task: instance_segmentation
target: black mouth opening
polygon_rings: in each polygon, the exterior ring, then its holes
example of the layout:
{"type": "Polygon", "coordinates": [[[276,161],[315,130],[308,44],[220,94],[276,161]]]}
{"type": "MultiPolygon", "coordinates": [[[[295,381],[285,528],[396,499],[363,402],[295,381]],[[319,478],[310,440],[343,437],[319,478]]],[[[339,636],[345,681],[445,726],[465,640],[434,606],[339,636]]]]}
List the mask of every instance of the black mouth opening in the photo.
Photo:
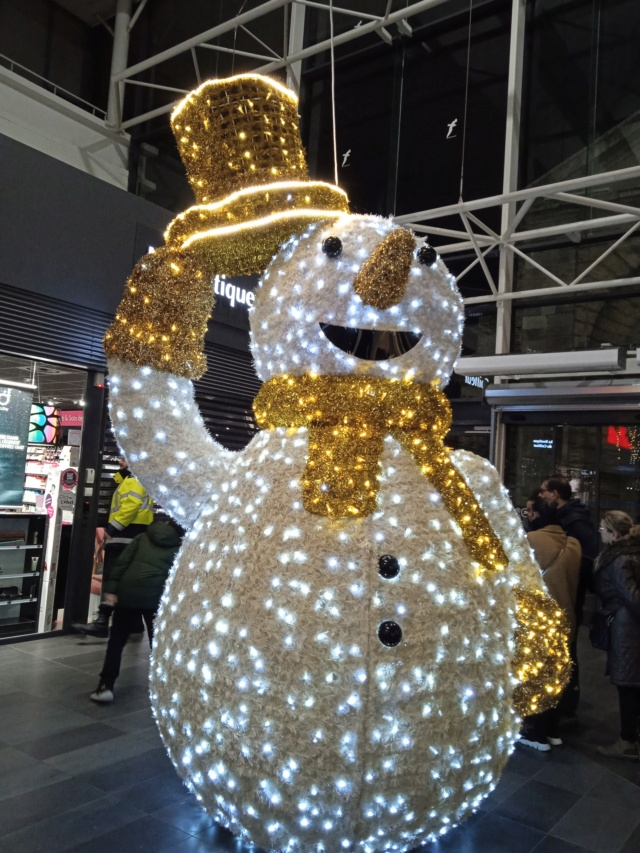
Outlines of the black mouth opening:
{"type": "Polygon", "coordinates": [[[361,359],[377,361],[387,360],[399,357],[414,348],[422,337],[421,333],[401,331],[372,330],[337,326],[326,323],[320,323],[321,331],[332,344],[348,354],[361,359]]]}

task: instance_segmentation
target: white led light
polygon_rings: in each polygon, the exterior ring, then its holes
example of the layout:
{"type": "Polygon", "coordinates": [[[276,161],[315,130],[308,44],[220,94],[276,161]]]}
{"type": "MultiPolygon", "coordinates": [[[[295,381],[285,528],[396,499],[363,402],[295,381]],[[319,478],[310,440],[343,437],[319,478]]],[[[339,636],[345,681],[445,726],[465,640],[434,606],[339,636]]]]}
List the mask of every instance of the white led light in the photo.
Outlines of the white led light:
{"type": "MultiPolygon", "coordinates": [[[[118,436],[149,491],[190,529],[167,584],[157,619],[150,678],[153,711],[173,762],[213,818],[262,848],[302,853],[356,849],[364,853],[408,850],[433,839],[468,816],[494,787],[513,745],[520,724],[512,709],[515,585],[542,590],[540,575],[494,469],[471,454],[455,451],[449,457],[471,487],[512,561],[500,578],[480,574],[440,494],[394,437],[383,441],[377,512],[359,519],[328,518],[305,511],[301,500],[310,432],[281,428],[256,434],[245,451],[233,454],[212,441],[196,408],[192,383],[182,377],[110,359],[110,381],[117,404],[118,436]],[[384,646],[377,633],[383,621],[398,621],[404,634],[398,646],[384,646]],[[379,557],[395,555],[400,572],[390,580],[379,573],[379,557]],[[426,768],[419,785],[414,784],[416,767],[426,768]]],[[[281,373],[360,376],[421,382],[446,381],[459,350],[462,306],[454,281],[439,260],[430,268],[414,258],[403,298],[388,310],[372,309],[353,290],[354,277],[395,224],[374,217],[344,216],[310,227],[278,252],[258,289],[253,309],[251,346],[259,376],[265,380],[281,373]],[[392,361],[368,361],[339,350],[320,329],[320,322],[357,329],[420,331],[418,344],[392,361]],[[343,247],[340,259],[330,259],[321,249],[326,236],[339,236],[343,247]]]]}

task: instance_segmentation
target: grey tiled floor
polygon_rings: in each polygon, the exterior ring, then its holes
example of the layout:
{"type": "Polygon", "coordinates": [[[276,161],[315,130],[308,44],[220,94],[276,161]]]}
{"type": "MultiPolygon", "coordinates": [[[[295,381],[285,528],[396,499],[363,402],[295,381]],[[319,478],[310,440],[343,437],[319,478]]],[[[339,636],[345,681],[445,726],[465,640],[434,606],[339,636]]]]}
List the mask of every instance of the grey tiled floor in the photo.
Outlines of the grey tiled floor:
{"type": "MultiPolygon", "coordinates": [[[[104,653],[104,641],[62,637],[0,647],[0,851],[15,853],[53,853],[64,850],[91,853],[216,853],[249,851],[211,821],[180,782],[163,750],[151,717],[146,688],[148,645],[138,642],[127,647],[114,705],[97,707],[87,699],[95,685],[104,653]]],[[[580,730],[565,735],[565,745],[543,755],[517,747],[497,788],[477,815],[428,849],[428,853],[636,853],[640,850],[640,765],[599,758],[594,747],[617,737],[616,693],[602,674],[604,656],[582,643],[583,692],[580,730]]]]}

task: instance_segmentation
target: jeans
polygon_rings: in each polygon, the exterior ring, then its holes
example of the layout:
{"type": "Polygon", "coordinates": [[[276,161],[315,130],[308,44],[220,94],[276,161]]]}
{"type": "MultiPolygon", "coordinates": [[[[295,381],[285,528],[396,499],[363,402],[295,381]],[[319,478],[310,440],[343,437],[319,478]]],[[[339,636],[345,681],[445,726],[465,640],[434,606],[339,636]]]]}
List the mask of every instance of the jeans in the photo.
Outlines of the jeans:
{"type": "Polygon", "coordinates": [[[619,701],[621,726],[620,733],[620,737],[624,740],[631,742],[635,742],[639,740],[640,705],[640,687],[630,686],[617,686],[619,701]]]}
{"type": "Polygon", "coordinates": [[[120,667],[123,650],[131,633],[137,633],[142,618],[146,624],[151,647],[153,636],[153,622],[156,612],[155,610],[146,609],[128,608],[116,605],[114,612],[103,668],[100,677],[102,683],[109,689],[113,689],[114,684],[120,672],[120,667]]]}

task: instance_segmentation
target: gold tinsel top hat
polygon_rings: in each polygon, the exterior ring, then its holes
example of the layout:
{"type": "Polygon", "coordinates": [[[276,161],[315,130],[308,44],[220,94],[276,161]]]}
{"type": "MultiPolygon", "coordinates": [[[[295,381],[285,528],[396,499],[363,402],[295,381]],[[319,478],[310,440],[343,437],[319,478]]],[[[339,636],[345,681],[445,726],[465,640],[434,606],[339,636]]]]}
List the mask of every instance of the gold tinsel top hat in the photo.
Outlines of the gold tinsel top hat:
{"type": "Polygon", "coordinates": [[[104,349],[108,356],[194,378],[201,376],[208,367],[201,348],[212,304],[212,275],[232,276],[262,272],[283,243],[294,234],[302,232],[309,224],[349,212],[346,194],[336,186],[309,180],[298,124],[296,95],[277,81],[253,73],[204,83],[176,106],[171,124],[198,203],[180,215],[167,227],[164,246],[142,258],[131,273],[117,315],[105,334],[104,349]]]}
{"type": "Polygon", "coordinates": [[[165,235],[167,246],[183,250],[191,248],[211,262],[219,274],[237,275],[261,272],[284,240],[307,227],[310,223],[348,212],[347,195],[336,186],[310,180],[299,130],[296,95],[277,81],[255,74],[243,74],[228,79],[207,81],[183,100],[172,114],[171,123],[197,204],[178,216],[169,226],[165,235]]]}

